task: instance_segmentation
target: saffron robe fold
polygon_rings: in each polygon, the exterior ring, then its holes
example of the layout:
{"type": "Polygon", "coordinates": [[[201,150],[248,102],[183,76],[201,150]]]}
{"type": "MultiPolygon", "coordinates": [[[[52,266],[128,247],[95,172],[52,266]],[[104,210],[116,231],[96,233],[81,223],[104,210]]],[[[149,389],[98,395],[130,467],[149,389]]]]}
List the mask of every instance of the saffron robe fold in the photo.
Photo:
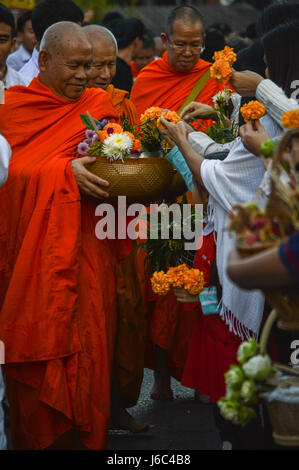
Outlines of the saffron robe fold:
{"type": "Polygon", "coordinates": [[[82,442],[91,449],[105,448],[110,407],[110,385],[116,323],[116,278],[118,262],[122,255],[119,242],[112,240],[98,240],[95,235],[95,208],[100,201],[80,196],[70,162],[77,157],[76,146],[83,139],[85,129],[79,115],[88,110],[96,119],[119,120],[108,95],[102,90],[87,89],[75,103],[58,96],[40,82],[38,77],[27,87],[17,86],[7,91],[5,104],[0,107],[0,129],[13,149],[8,181],[0,190],[1,209],[0,218],[0,338],[5,343],[6,353],[5,371],[12,414],[12,434],[15,448],[36,449],[46,448],[65,432],[72,428],[79,430],[82,442]]]}
{"type": "Polygon", "coordinates": [[[138,115],[135,106],[129,98],[129,92],[116,88],[111,84],[107,88],[106,92],[110,95],[113,106],[120,116],[121,120],[125,117],[129,117],[129,123],[134,126],[139,123],[138,115]]]}

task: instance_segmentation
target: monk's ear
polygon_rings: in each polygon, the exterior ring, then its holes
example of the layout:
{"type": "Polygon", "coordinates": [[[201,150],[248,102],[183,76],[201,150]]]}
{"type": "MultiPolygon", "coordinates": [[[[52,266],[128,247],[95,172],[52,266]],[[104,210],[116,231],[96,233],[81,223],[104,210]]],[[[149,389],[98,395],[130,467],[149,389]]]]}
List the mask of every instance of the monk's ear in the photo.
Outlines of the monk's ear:
{"type": "Polygon", "coordinates": [[[167,48],[168,43],[168,39],[166,33],[164,33],[162,32],[160,36],[161,38],[161,40],[165,48],[167,48]]]}
{"type": "Polygon", "coordinates": [[[50,55],[48,51],[46,50],[41,50],[39,53],[39,58],[38,60],[40,71],[43,72],[47,70],[50,60],[50,55]]]}

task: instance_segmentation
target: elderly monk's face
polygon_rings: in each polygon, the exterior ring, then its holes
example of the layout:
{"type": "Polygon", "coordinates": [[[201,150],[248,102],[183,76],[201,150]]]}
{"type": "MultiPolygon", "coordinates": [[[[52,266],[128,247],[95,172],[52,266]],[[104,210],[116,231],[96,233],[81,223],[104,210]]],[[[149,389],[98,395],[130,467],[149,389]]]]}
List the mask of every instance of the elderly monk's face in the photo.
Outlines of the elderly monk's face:
{"type": "Polygon", "coordinates": [[[93,58],[90,76],[87,86],[91,88],[101,88],[106,90],[108,86],[112,81],[115,75],[116,71],[116,61],[117,57],[116,50],[115,46],[111,43],[106,42],[102,41],[92,41],[93,49],[93,58]]]}
{"type": "Polygon", "coordinates": [[[204,35],[203,24],[199,21],[192,23],[186,24],[181,20],[176,20],[173,25],[173,32],[168,36],[162,32],[161,39],[167,50],[170,63],[178,72],[188,72],[194,67],[199,59],[204,40],[204,35]]]}
{"type": "Polygon", "coordinates": [[[75,101],[79,99],[85,88],[90,77],[92,60],[92,48],[88,41],[69,40],[61,43],[57,49],[52,49],[49,51],[44,50],[39,53],[39,62],[41,73],[40,78],[42,82],[47,86],[56,94],[71,101],[75,101]]]}

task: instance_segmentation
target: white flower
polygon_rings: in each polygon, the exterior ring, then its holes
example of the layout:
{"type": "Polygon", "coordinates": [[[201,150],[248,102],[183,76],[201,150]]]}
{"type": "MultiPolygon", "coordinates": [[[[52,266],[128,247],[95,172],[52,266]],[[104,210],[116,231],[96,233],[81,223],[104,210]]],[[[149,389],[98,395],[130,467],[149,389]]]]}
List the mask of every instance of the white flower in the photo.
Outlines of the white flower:
{"type": "Polygon", "coordinates": [[[229,371],[225,373],[225,382],[228,388],[239,388],[241,385],[244,379],[244,374],[241,368],[235,365],[231,365],[229,371]]]}
{"type": "Polygon", "coordinates": [[[243,365],[243,370],[246,376],[249,378],[257,380],[262,380],[266,379],[270,375],[271,375],[273,371],[272,364],[270,357],[266,355],[267,356],[260,355],[256,355],[243,365]]]}
{"type": "Polygon", "coordinates": [[[228,89],[226,90],[221,91],[214,96],[213,97],[212,99],[215,104],[226,104],[230,102],[232,91],[228,89]]]}
{"type": "Polygon", "coordinates": [[[257,389],[253,380],[245,380],[241,388],[240,395],[242,399],[243,399],[245,403],[255,403],[257,400],[258,395],[257,394],[257,389]]]}
{"type": "Polygon", "coordinates": [[[258,343],[256,342],[255,338],[252,338],[248,341],[244,342],[239,346],[237,354],[237,358],[239,363],[242,364],[258,353],[259,347],[258,343]]]}
{"type": "Polygon", "coordinates": [[[227,398],[223,398],[218,401],[218,406],[222,417],[233,422],[233,423],[238,424],[239,422],[239,414],[240,404],[236,401],[232,401],[225,399],[227,398]]]}
{"type": "Polygon", "coordinates": [[[112,161],[120,159],[123,160],[124,157],[129,154],[133,146],[133,143],[131,139],[127,134],[123,133],[114,133],[105,139],[103,147],[103,153],[108,159],[112,161]]]}

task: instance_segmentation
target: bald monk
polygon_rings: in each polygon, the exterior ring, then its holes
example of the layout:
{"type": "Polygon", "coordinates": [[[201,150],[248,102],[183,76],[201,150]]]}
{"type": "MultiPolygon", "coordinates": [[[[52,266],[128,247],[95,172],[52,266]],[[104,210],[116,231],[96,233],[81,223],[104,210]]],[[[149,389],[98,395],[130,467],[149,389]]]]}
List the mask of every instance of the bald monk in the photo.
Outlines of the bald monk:
{"type": "MultiPolygon", "coordinates": [[[[202,15],[197,9],[191,6],[183,6],[173,10],[168,18],[166,32],[161,33],[161,39],[166,49],[163,56],[141,70],[132,88],[131,98],[137,109],[139,115],[152,105],[180,112],[189,101],[195,101],[213,105],[212,97],[224,88],[224,87],[209,77],[209,71],[211,64],[200,58],[205,36],[202,15]],[[189,96],[198,83],[199,79],[203,80],[193,97],[189,96]]],[[[155,369],[155,382],[151,396],[155,399],[172,399],[172,391],[170,385],[170,374],[180,381],[184,367],[190,340],[196,319],[194,312],[184,312],[182,306],[178,304],[172,292],[165,297],[154,297],[148,288],[148,300],[149,316],[148,335],[152,343],[156,346],[154,351],[149,343],[148,365],[155,369]]],[[[212,125],[212,121],[203,119],[202,123],[206,126],[212,125]]]]}
{"type": "Polygon", "coordinates": [[[108,183],[89,172],[85,166],[95,160],[90,157],[77,158],[77,144],[84,139],[85,128],[79,116],[88,110],[96,119],[119,120],[109,97],[102,89],[85,89],[92,62],[92,48],[81,27],[73,23],[61,22],[52,26],[46,31],[41,44],[39,59],[40,75],[33,80],[28,88],[19,86],[7,91],[6,103],[0,106],[0,129],[12,148],[11,166],[7,182],[0,190],[1,210],[0,217],[1,235],[0,258],[0,338],[5,343],[6,353],[4,370],[10,407],[13,445],[15,449],[72,449],[76,448],[105,449],[110,409],[110,391],[116,323],[116,281],[118,261],[125,255],[118,240],[98,240],[95,235],[95,226],[99,219],[95,217],[95,207],[107,198],[108,183]]]}
{"type": "MultiPolygon", "coordinates": [[[[143,377],[145,337],[145,323],[143,297],[137,267],[136,246],[123,262],[119,264],[117,284],[117,310],[118,314],[112,389],[111,418],[111,428],[118,429],[126,429],[132,432],[141,432],[149,430],[152,426],[147,423],[139,423],[125,410],[137,404],[143,377]]],[[[111,83],[116,72],[117,44],[115,37],[109,30],[102,26],[96,25],[89,25],[83,28],[93,48],[93,60],[88,87],[101,88],[107,91],[111,98],[113,106],[122,119],[129,116],[130,125],[138,124],[138,116],[134,105],[128,98],[129,93],[124,90],[116,89],[111,83]]]]}

